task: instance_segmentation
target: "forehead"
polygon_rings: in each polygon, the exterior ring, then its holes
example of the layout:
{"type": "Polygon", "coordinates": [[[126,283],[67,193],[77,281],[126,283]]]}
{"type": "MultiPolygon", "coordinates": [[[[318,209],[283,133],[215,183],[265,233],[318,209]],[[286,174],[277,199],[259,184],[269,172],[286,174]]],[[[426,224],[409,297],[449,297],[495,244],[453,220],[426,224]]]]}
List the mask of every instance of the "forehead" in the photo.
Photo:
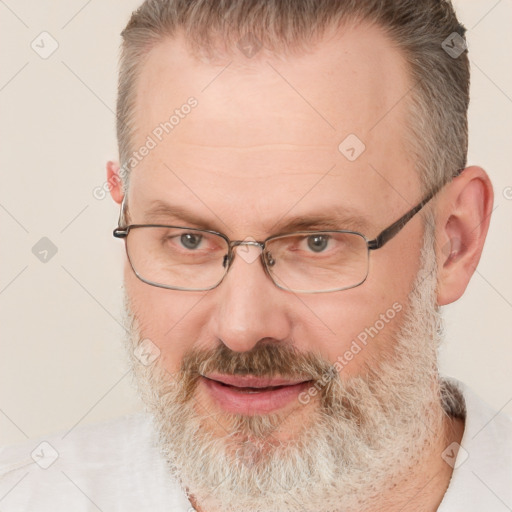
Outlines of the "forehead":
{"type": "Polygon", "coordinates": [[[309,207],[320,208],[341,202],[354,208],[392,201],[398,212],[404,207],[403,195],[414,195],[418,182],[404,144],[407,128],[407,93],[411,89],[404,59],[379,28],[365,25],[348,27],[329,34],[305,53],[287,58],[270,58],[262,53],[249,58],[237,51],[216,62],[201,62],[191,55],[181,36],[162,41],[150,51],[143,65],[137,86],[134,151],[151,141],[151,151],[137,162],[131,178],[130,203],[161,199],[173,203],[185,200],[192,202],[206,215],[208,209],[231,218],[248,209],[271,218],[296,204],[296,214],[309,207]]]}

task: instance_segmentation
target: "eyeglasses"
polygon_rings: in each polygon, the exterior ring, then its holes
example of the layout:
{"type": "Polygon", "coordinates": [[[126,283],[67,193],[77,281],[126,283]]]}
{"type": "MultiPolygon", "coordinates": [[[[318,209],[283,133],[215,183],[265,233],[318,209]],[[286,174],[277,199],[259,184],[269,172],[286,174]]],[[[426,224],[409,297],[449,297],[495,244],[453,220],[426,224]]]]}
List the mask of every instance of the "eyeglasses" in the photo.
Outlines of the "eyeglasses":
{"type": "MultiPolygon", "coordinates": [[[[188,291],[206,291],[217,287],[226,276],[234,260],[236,248],[244,247],[247,252],[251,246],[260,251],[259,257],[267,274],[278,288],[297,293],[322,293],[346,290],[361,285],[369,274],[369,252],[379,249],[399,233],[406,224],[443,188],[439,186],[425,197],[421,202],[371,240],[361,233],[348,230],[304,231],[272,236],[263,241],[249,240],[231,240],[225,235],[216,231],[177,226],[153,224],[147,225],[135,224],[116,228],[113,232],[114,237],[125,239],[127,257],[136,276],[142,281],[150,285],[168,289],[188,291]]],[[[241,255],[248,262],[248,255],[241,255]]]]}

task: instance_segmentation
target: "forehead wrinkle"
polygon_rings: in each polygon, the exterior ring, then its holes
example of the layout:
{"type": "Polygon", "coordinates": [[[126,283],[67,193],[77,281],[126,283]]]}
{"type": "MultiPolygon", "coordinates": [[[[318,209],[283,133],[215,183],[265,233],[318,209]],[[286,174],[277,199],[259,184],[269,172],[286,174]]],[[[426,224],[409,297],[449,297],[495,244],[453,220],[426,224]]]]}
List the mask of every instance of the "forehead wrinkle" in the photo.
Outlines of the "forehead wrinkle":
{"type": "Polygon", "coordinates": [[[203,144],[199,142],[188,142],[180,140],[174,140],[168,149],[168,155],[158,153],[149,157],[150,162],[155,157],[157,166],[169,159],[173,160],[173,169],[206,171],[207,172],[224,170],[243,165],[244,169],[279,164],[279,168],[299,168],[307,174],[310,166],[313,173],[324,172],[332,166],[339,154],[336,141],[332,140],[330,144],[317,144],[269,143],[265,142],[236,144],[231,140],[226,144],[203,144]]]}
{"type": "Polygon", "coordinates": [[[207,150],[227,149],[240,151],[249,150],[279,150],[297,152],[297,151],[322,150],[326,150],[333,151],[333,145],[305,144],[297,144],[281,142],[275,142],[255,144],[244,144],[238,145],[230,144],[226,145],[216,144],[203,144],[195,142],[188,142],[181,140],[173,146],[183,146],[193,148],[199,148],[207,150]]]}
{"type": "MultiPolygon", "coordinates": [[[[202,186],[208,183],[210,187],[222,187],[222,178],[229,178],[231,186],[236,182],[238,187],[251,186],[250,182],[264,182],[270,186],[269,179],[276,179],[274,186],[282,187],[290,184],[282,182],[294,178],[309,177],[313,178],[324,176],[338,177],[343,174],[344,168],[341,172],[334,172],[341,167],[330,154],[323,158],[313,155],[308,160],[308,155],[302,155],[294,161],[280,162],[278,163],[263,153],[264,158],[262,162],[256,158],[251,160],[240,159],[235,161],[225,162],[221,160],[214,162],[207,157],[196,152],[190,158],[176,152],[167,158],[151,154],[134,170],[132,182],[135,182],[139,175],[153,173],[160,175],[174,174],[177,178],[193,188],[198,184],[202,186]],[[168,169],[172,168],[172,174],[168,169]],[[166,161],[171,163],[166,165],[166,161]]],[[[315,182],[305,183],[306,188],[315,182]]]]}

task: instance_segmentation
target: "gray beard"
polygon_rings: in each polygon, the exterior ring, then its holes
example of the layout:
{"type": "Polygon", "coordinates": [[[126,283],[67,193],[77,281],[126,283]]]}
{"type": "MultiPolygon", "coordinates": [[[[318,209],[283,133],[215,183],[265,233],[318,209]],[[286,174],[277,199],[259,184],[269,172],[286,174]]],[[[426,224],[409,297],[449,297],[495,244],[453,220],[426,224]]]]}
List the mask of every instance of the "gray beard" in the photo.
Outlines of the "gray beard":
{"type": "Polygon", "coordinates": [[[291,347],[270,345],[263,351],[270,361],[281,361],[283,367],[275,371],[256,358],[264,367],[257,367],[262,374],[308,374],[317,382],[328,373],[329,377],[320,384],[317,400],[303,424],[298,427],[295,420],[293,439],[277,440],[278,434],[286,431],[286,419],[277,413],[257,416],[223,414],[224,435],[218,435],[215,417],[193,399],[198,373],[211,368],[228,370],[229,362],[251,363],[251,353],[220,354],[220,348],[209,351],[192,351],[180,373],[172,376],[156,362],[146,367],[134,355],[134,349],[144,337],[126,299],[126,325],[130,333],[126,346],[131,366],[140,395],[153,418],[159,435],[161,450],[184,491],[206,511],[221,510],[226,512],[361,511],[371,507],[386,490],[399,481],[430,452],[443,422],[437,364],[437,352],[442,324],[436,303],[436,271],[432,237],[427,232],[422,252],[421,267],[404,309],[401,324],[391,337],[385,337],[387,326],[379,336],[378,342],[388,344],[392,351],[386,359],[367,361],[357,376],[342,377],[343,372],[332,372],[332,364],[311,353],[298,355],[291,347]],[[285,372],[289,363],[293,371],[285,372]]]}

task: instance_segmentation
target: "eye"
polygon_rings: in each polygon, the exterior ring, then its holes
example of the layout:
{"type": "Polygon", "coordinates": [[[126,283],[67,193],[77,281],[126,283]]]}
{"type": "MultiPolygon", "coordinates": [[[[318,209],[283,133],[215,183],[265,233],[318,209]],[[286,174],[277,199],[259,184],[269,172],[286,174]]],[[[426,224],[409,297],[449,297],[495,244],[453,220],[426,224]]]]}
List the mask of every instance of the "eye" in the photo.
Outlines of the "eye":
{"type": "Polygon", "coordinates": [[[197,249],[201,244],[203,237],[202,235],[191,233],[185,233],[180,236],[180,241],[181,243],[185,248],[193,250],[193,249],[197,249]]]}
{"type": "Polygon", "coordinates": [[[327,248],[330,236],[326,235],[312,235],[307,238],[307,242],[308,248],[315,252],[322,252],[327,248]]]}

